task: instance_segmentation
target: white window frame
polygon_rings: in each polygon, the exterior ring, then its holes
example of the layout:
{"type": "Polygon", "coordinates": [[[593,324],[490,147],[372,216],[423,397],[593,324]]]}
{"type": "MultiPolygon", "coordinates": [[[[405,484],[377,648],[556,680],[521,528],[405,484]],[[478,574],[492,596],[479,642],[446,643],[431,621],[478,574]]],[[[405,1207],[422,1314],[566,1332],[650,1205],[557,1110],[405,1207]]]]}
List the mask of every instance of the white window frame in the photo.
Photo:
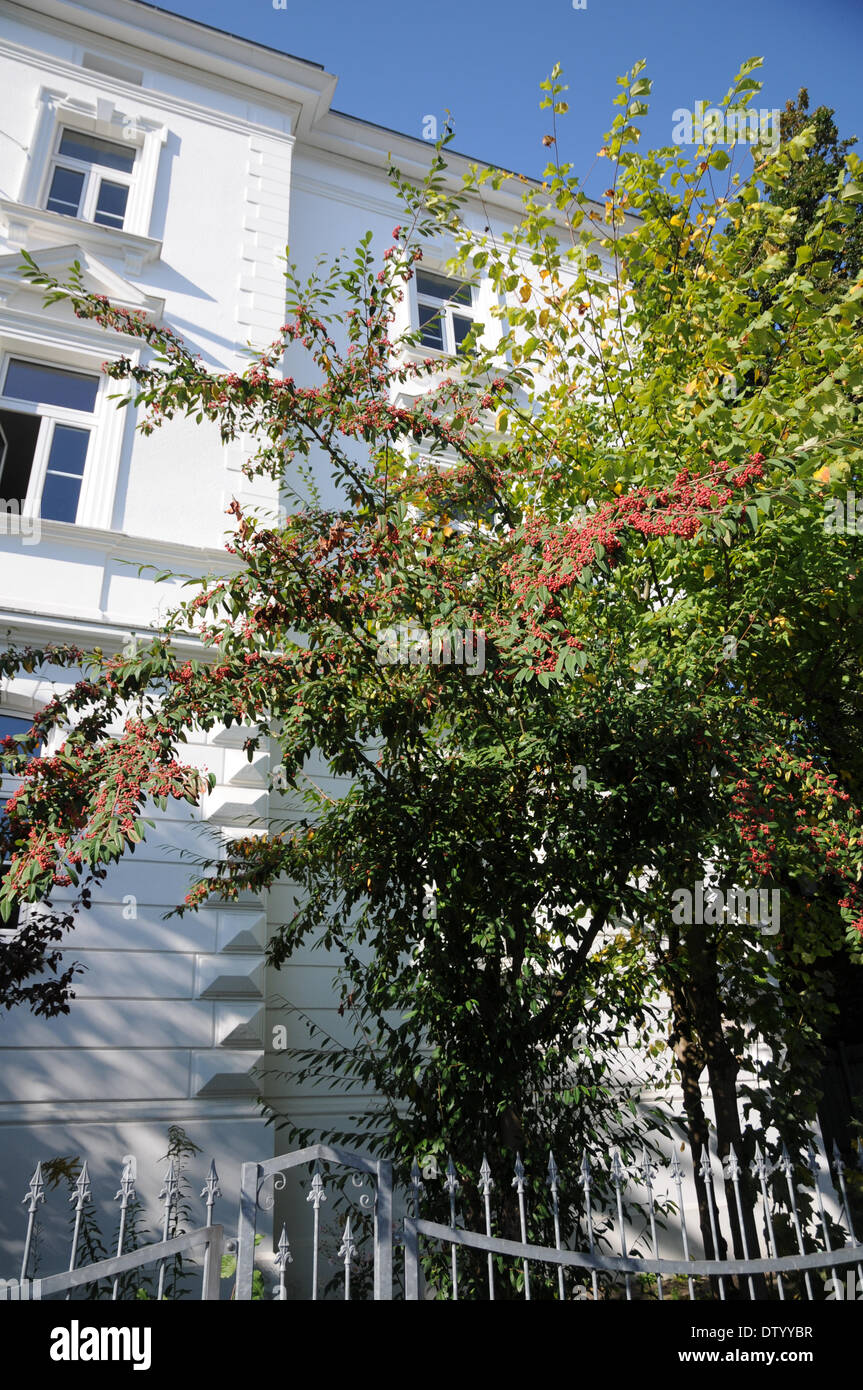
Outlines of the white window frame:
{"type": "MultiPolygon", "coordinates": [[[[21,516],[40,518],[41,502],[55,426],[60,423],[89,431],[89,439],[74,522],[56,523],[66,525],[83,524],[82,512],[92,460],[95,452],[103,385],[98,369],[34,354],[32,349],[23,353],[13,348],[5,348],[0,355],[0,409],[15,413],[39,417],[41,423],[30,471],[26,496],[21,506],[21,516]],[[86,372],[97,378],[97,391],[93,412],[88,412],[29,401],[6,395],[5,382],[11,360],[26,362],[40,368],[86,372]]],[[[0,495],[5,495],[3,481],[0,474],[0,495]]]]}
{"type": "Polygon", "coordinates": [[[456,343],[453,316],[470,319],[472,324],[476,323],[478,288],[469,281],[456,280],[433,265],[417,267],[419,273],[424,273],[453,281],[457,286],[470,290],[471,300],[470,305],[449,299],[443,300],[420,291],[418,285],[418,276],[414,283],[415,327],[421,332],[419,305],[437,308],[442,328],[443,349],[424,344],[420,338],[418,348],[422,353],[447,357],[459,357],[456,343]]]}
{"type": "Polygon", "coordinates": [[[40,90],[37,105],[38,112],[20,190],[19,201],[25,207],[45,209],[54,166],[53,162],[64,127],[124,144],[137,151],[123,229],[77,220],[97,228],[100,233],[149,237],[161,152],[169,133],[162,124],[136,112],[118,107],[112,99],[99,95],[88,101],[56,89],[44,87],[40,90]]]}
{"type": "Polygon", "coordinates": [[[46,209],[55,172],[58,168],[80,173],[84,175],[81,195],[76,213],[62,214],[100,226],[107,226],[119,231],[127,230],[127,223],[139,160],[138,151],[135,145],[116,137],[97,135],[70,122],[59,120],[55,134],[53,155],[50,161],[44,186],[44,198],[43,205],[46,209]],[[117,170],[97,163],[85,161],[60,152],[60,146],[64,135],[67,131],[71,134],[90,135],[94,138],[106,139],[121,148],[127,144],[133,159],[133,168],[129,171],[117,170]],[[122,225],[118,227],[115,223],[96,223],[97,203],[102,182],[106,181],[124,185],[128,190],[122,225]]]}

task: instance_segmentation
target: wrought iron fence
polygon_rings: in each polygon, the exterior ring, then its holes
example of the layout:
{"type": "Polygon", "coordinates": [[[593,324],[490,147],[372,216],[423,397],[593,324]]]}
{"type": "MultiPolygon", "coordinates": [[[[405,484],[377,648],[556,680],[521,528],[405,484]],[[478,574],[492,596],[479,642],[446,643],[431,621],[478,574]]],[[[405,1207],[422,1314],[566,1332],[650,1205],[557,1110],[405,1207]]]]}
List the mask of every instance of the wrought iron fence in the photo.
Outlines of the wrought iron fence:
{"type": "Polygon", "coordinates": [[[0,1297],[71,1297],[89,1287],[91,1298],[139,1297],[135,1272],[154,1266],[151,1296],[161,1299],[178,1288],[165,1272],[197,1253],[201,1276],[178,1296],[206,1299],[295,1298],[512,1298],[592,1301],[612,1298],[787,1299],[845,1298],[842,1272],[863,1298],[863,1248],[856,1234],[846,1167],[834,1144],[832,1165],[811,1143],[792,1158],[785,1146],[757,1147],[744,1170],[733,1150],[721,1161],[706,1150],[686,1167],[675,1149],[667,1163],[645,1153],[628,1164],[617,1150],[604,1165],[584,1159],[574,1172],[562,1172],[551,1154],[543,1171],[530,1173],[517,1155],[510,1176],[484,1159],[474,1175],[449,1158],[445,1171],[415,1162],[403,1186],[395,1186],[389,1160],[321,1144],[242,1166],[237,1241],[227,1240],[212,1216],[221,1191],[214,1162],[201,1191],[206,1222],[190,1232],[180,1231],[181,1170],[172,1158],[160,1189],[161,1241],[140,1244],[131,1214],[137,1200],[135,1160],[126,1155],[115,1200],[120,1202],[115,1254],[93,1259],[93,1243],[83,1239],[93,1198],[86,1162],[72,1184],[71,1242],[67,1270],[45,1277],[34,1267],[34,1239],[40,1206],[46,1201],[42,1165],[38,1163],[25,1196],[26,1224],[19,1280],[0,1280],[0,1297]],[[277,1214],[273,1283],[269,1287],[254,1263],[261,1213],[277,1214]],[[691,1200],[698,1186],[702,1199],[697,1233],[687,1223],[686,1191],[691,1200]],[[237,1252],[226,1271],[235,1281],[222,1283],[222,1252],[237,1252]],[[286,1198],[289,1175],[300,1180],[292,1208],[286,1198]],[[303,1252],[291,1275],[292,1243],[303,1252]],[[328,1252],[331,1278],[322,1277],[328,1252]]]}
{"type": "Polygon", "coordinates": [[[73,1292],[91,1286],[89,1296],[103,1296],[115,1301],[124,1297],[138,1298],[147,1293],[137,1280],[133,1289],[127,1292],[125,1276],[152,1265],[157,1266],[152,1297],[161,1300],[166,1297],[166,1274],[170,1266],[176,1270],[185,1255],[202,1254],[200,1292],[194,1296],[203,1300],[219,1299],[223,1249],[232,1248],[232,1243],[225,1244],[223,1226],[213,1223],[213,1209],[221,1193],[215,1162],[211,1162],[202,1193],[206,1213],[205,1225],[188,1231],[178,1230],[181,1198],[181,1168],[173,1158],[168,1161],[159,1196],[162,1204],[160,1241],[138,1244],[136,1231],[129,1218],[138,1197],[135,1156],[125,1155],[115,1200],[120,1203],[115,1255],[81,1264],[82,1255],[93,1248],[93,1241],[84,1238],[93,1220],[92,1185],[86,1161],[82,1164],[68,1201],[73,1204],[69,1259],[66,1271],[36,1278],[34,1250],[40,1209],[47,1202],[42,1161],[37,1164],[21,1204],[26,1206],[26,1226],[19,1279],[1,1281],[3,1297],[20,1297],[20,1289],[32,1290],[29,1296],[45,1299],[64,1293],[69,1300],[73,1292]]]}
{"type": "MultiPolygon", "coordinates": [[[[743,1171],[733,1148],[721,1163],[705,1149],[697,1168],[705,1194],[713,1250],[737,1246],[737,1254],[727,1258],[692,1258],[684,1198],[685,1171],[675,1150],[667,1164],[659,1166],[644,1152],[638,1165],[628,1170],[615,1150],[601,1186],[612,1211],[599,1212],[594,1196],[598,1175],[585,1156],[576,1179],[582,1190],[583,1221],[566,1246],[561,1238],[561,1175],[551,1154],[545,1179],[554,1246],[529,1241],[527,1172],[517,1156],[511,1183],[516,1195],[520,1240],[493,1234],[493,1178],[485,1157],[474,1186],[484,1212],[484,1231],[468,1230],[457,1216],[457,1198],[465,1183],[450,1158],[443,1184],[449,1206],[449,1224],[421,1216],[425,1187],[417,1164],[411,1173],[411,1215],[404,1217],[405,1299],[425,1297],[463,1298],[460,1264],[474,1252],[467,1296],[495,1299],[502,1283],[527,1301],[532,1299],[532,1273],[542,1272],[544,1297],[592,1300],[620,1296],[621,1276],[623,1298],[677,1296],[684,1283],[687,1298],[785,1298],[847,1297],[838,1275],[843,1266],[857,1270],[859,1297],[863,1298],[863,1248],[856,1236],[843,1159],[834,1143],[833,1165],[838,1221],[829,1219],[821,1186],[831,1167],[810,1143],[798,1166],[809,1170],[813,1181],[805,1191],[811,1219],[802,1219],[800,1187],[795,1179],[795,1164],[783,1144],[772,1161],[758,1144],[750,1168],[755,1200],[747,1204],[741,1180],[743,1171]],[[643,1230],[635,1239],[626,1190],[637,1184],[640,1194],[636,1204],[643,1230]],[[776,1235],[779,1215],[797,1250],[782,1255],[776,1235]],[[679,1252],[660,1252],[675,1237],[670,1225],[676,1226],[679,1252]],[[726,1200],[715,1182],[714,1164],[720,1165],[726,1200]],[[842,1245],[833,1248],[830,1225],[842,1235],[842,1245]],[[431,1280],[423,1278],[424,1264],[434,1268],[431,1280]],[[476,1274],[484,1256],[485,1274],[481,1283],[476,1274]],[[666,1188],[664,1199],[656,1194],[658,1183],[666,1188]],[[512,1271],[520,1266],[520,1278],[513,1280],[512,1271]],[[824,1283],[812,1279],[823,1270],[824,1283]]],[[[694,1183],[696,1168],[687,1174],[694,1183]]]]}

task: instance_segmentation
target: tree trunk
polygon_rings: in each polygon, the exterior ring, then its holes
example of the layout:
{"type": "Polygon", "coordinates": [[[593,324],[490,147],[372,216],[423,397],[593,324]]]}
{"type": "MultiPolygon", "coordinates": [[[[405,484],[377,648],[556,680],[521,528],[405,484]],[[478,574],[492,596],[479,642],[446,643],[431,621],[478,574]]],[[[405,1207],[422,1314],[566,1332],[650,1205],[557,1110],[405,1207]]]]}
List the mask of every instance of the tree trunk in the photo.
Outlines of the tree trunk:
{"type": "Polygon", "coordinates": [[[699,1170],[703,1154],[709,1147],[709,1126],[702,1103],[700,1077],[705,1065],[704,1055],[694,1039],[685,999],[681,990],[673,990],[671,996],[674,1026],[670,1041],[679,1072],[692,1154],[693,1170],[703,1248],[707,1259],[727,1257],[727,1243],[717,1227],[719,1250],[715,1250],[706,1183],[699,1170]]]}
{"type": "MultiPolygon", "coordinates": [[[[738,1063],[724,1035],[719,990],[719,983],[714,944],[704,926],[694,926],[688,934],[690,970],[690,987],[688,991],[694,1026],[706,1063],[716,1125],[717,1151],[724,1168],[733,1145],[740,1171],[739,1190],[730,1176],[724,1179],[726,1206],[735,1256],[740,1259],[758,1257],[760,1246],[754,1215],[754,1190],[748,1167],[751,1156],[745,1148],[740,1123],[737,1095],[738,1063]],[[737,1204],[737,1189],[742,1211],[742,1226],[737,1204]]],[[[766,1283],[761,1275],[752,1278],[756,1296],[766,1296],[766,1283]]],[[[734,1282],[743,1297],[749,1286],[746,1276],[734,1282]]]]}

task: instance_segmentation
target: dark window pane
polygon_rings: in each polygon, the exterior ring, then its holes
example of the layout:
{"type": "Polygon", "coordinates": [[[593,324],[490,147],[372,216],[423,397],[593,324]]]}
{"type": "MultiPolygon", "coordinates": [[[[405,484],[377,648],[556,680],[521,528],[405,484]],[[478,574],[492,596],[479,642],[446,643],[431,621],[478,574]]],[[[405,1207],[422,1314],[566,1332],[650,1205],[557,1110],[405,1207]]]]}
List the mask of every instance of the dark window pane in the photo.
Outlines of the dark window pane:
{"type": "Polygon", "coordinates": [[[76,519],[79,496],[89,440],[89,431],[56,424],[54,429],[40,508],[41,518],[74,523],[76,519]]]}
{"type": "Polygon", "coordinates": [[[464,318],[454,314],[452,317],[456,351],[460,347],[473,325],[473,320],[464,318]]]}
{"type": "Polygon", "coordinates": [[[472,294],[470,286],[459,281],[426,271],[417,271],[417,293],[445,301],[449,300],[466,305],[472,305],[472,294]]]}
{"type": "Polygon", "coordinates": [[[41,423],[39,417],[8,411],[0,411],[0,497],[8,511],[8,503],[15,501],[21,508],[25,498],[41,423]]]}
{"type": "Polygon", "coordinates": [[[93,410],[98,389],[98,376],[12,359],[7,370],[4,392],[6,396],[38,403],[70,408],[89,412],[93,410]]]}
{"type": "Polygon", "coordinates": [[[28,732],[32,725],[32,720],[0,712],[0,739],[19,736],[28,732]]]}
{"type": "Polygon", "coordinates": [[[418,304],[421,343],[427,347],[443,350],[442,324],[439,311],[429,306],[418,304]]]}
{"type": "Polygon", "coordinates": [[[49,473],[46,477],[43,489],[40,512],[43,519],[75,523],[81,484],[81,478],[49,473]]]}
{"type": "Polygon", "coordinates": [[[79,160],[126,172],[132,172],[136,152],[121,144],[83,133],[64,129],[60,145],[60,154],[70,156],[79,160]]]}
{"type": "Polygon", "coordinates": [[[47,468],[48,473],[70,474],[81,478],[83,474],[89,440],[89,431],[58,424],[55,425],[47,468]]]}
{"type": "Polygon", "coordinates": [[[100,186],[94,220],[97,224],[119,227],[123,226],[129,189],[127,185],[117,184],[103,179],[100,186]]]}
{"type": "Polygon", "coordinates": [[[46,206],[50,210],[65,215],[78,216],[85,175],[81,172],[58,167],[54,171],[46,206]]]}
{"type": "Polygon", "coordinates": [[[29,732],[32,726],[32,719],[20,716],[0,713],[0,740],[10,737],[17,740],[29,732]]]}

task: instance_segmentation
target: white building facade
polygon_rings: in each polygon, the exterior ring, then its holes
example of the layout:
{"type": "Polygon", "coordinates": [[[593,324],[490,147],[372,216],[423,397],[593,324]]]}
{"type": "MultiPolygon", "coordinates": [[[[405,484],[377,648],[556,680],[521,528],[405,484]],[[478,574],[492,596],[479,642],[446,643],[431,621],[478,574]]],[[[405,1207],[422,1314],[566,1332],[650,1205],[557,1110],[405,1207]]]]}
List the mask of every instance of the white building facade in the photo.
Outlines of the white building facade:
{"type": "MultiPolygon", "coordinates": [[[[372,230],[382,250],[404,213],[386,176],[390,155],[406,174],[421,177],[431,160],[429,145],[331,111],[336,79],[322,68],[129,0],[21,0],[0,10],[0,91],[5,112],[0,141],[0,629],[4,643],[62,641],[112,652],[154,629],[179,590],[150,577],[160,571],[224,574],[231,562],[223,548],[230,500],[275,509],[276,489],[245,479],[241,445],[223,446],[215,428],[178,419],[147,437],[136,431],[134,409],[118,410],[100,364],[121,353],[140,361],[142,344],[76,318],[66,304],[44,307],[42,291],[20,278],[22,250],[60,279],[76,260],[89,289],[170,326],[215,371],[242,371],[250,353],[278,336],[284,316],[283,250],[302,272],[372,230]]],[[[276,1024],[285,1024],[288,1046],[308,1040],[295,1008],[340,1034],[332,965],[301,953],[287,969],[269,978],[263,955],[269,927],[290,915],[290,889],[165,921],[194,873],[188,857],[266,821],[269,801],[267,759],[247,763],[236,729],[194,738],[182,756],[216,775],[218,785],[202,807],[168,810],[144,844],[114,869],[63,949],[85,966],[69,1016],[45,1021],[19,1008],[0,1017],[1,1252],[21,1250],[14,1212],[37,1159],[69,1154],[87,1158],[94,1184],[108,1190],[126,1153],[155,1181],[169,1125],[181,1125],[202,1150],[219,1158],[226,1201],[233,1199],[240,1162],[272,1156],[279,1139],[256,1105],[264,1075],[280,1071],[270,1046],[276,1024]]],[[[7,680],[0,696],[0,735],[28,725],[35,711],[71,678],[60,669],[7,680]]],[[[283,1077],[262,1087],[298,1125],[327,1126],[345,1113],[343,1100],[298,1094],[283,1077]]],[[[487,286],[446,312],[439,349],[452,351],[470,316],[487,314],[487,286]]],[[[435,310],[433,280],[404,305],[405,321],[427,322],[435,310]]],[[[503,192],[488,194],[501,231],[517,220],[519,201],[503,192]]],[[[429,248],[423,266],[434,274],[454,248],[429,248]]],[[[475,214],[478,228],[489,220],[489,203],[475,214]]],[[[451,158],[457,182],[467,162],[451,158]]]]}

